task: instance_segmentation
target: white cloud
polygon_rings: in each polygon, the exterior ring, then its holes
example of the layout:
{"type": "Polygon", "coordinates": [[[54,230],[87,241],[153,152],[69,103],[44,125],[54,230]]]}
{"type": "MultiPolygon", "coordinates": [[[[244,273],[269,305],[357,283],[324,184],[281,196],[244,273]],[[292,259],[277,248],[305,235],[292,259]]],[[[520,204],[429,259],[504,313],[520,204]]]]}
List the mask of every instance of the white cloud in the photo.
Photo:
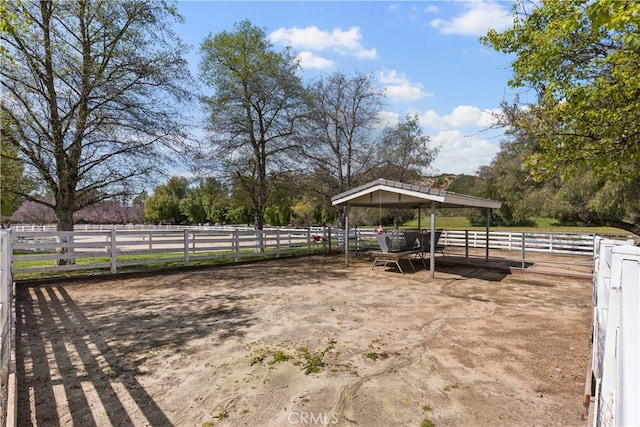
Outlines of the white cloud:
{"type": "Polygon", "coordinates": [[[305,69],[327,69],[333,67],[335,62],[319,56],[309,51],[303,51],[298,53],[298,59],[299,57],[301,67],[305,69]]]}
{"type": "Polygon", "coordinates": [[[432,110],[428,110],[419,117],[421,124],[426,127],[441,130],[455,128],[475,127],[488,128],[494,121],[494,114],[499,111],[487,109],[483,110],[477,107],[465,105],[461,105],[454,108],[450,114],[440,115],[432,110]]]}
{"type": "Polygon", "coordinates": [[[486,34],[487,30],[491,28],[501,31],[511,26],[513,22],[512,17],[512,13],[504,7],[504,3],[500,3],[493,1],[482,1],[465,2],[465,11],[464,13],[449,20],[438,18],[431,21],[430,25],[445,34],[456,34],[480,36],[486,34]]]}
{"type": "Polygon", "coordinates": [[[397,112],[387,111],[382,111],[378,113],[378,118],[379,122],[377,125],[378,128],[382,129],[388,126],[391,127],[395,126],[399,122],[400,116],[397,112]]]}
{"type": "Polygon", "coordinates": [[[424,10],[424,12],[429,13],[436,13],[440,10],[439,9],[437,6],[432,4],[432,5],[427,6],[424,10]]]}
{"type": "Polygon", "coordinates": [[[360,41],[362,37],[360,31],[360,27],[352,27],[345,31],[340,28],[336,28],[330,32],[322,30],[315,26],[310,26],[305,28],[280,28],[272,32],[269,36],[270,40],[274,43],[287,44],[296,49],[300,49],[316,51],[323,51],[327,50],[336,52],[342,55],[350,55],[360,59],[373,59],[377,58],[377,53],[375,49],[367,49],[363,47],[360,41]]]}
{"type": "Polygon", "coordinates": [[[482,165],[489,165],[499,150],[498,146],[492,144],[485,139],[478,138],[474,136],[466,136],[457,130],[449,130],[447,131],[442,131],[431,137],[431,141],[434,146],[441,146],[440,151],[432,166],[436,173],[444,173],[465,174],[474,175],[482,165]]]}
{"type": "Polygon", "coordinates": [[[383,71],[377,73],[377,79],[383,86],[386,94],[390,100],[398,102],[416,101],[428,97],[432,97],[433,93],[423,91],[422,85],[419,83],[412,83],[405,74],[399,73],[395,70],[383,71]]]}

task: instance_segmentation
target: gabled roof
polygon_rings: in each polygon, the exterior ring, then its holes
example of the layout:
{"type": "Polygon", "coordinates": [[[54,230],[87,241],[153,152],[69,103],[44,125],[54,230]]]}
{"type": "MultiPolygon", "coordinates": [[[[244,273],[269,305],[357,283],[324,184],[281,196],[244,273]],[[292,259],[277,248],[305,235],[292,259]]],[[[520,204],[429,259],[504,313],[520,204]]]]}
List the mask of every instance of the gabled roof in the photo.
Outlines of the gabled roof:
{"type": "Polygon", "coordinates": [[[433,188],[386,180],[381,178],[332,197],[332,204],[364,207],[405,208],[431,207],[432,202],[436,203],[436,208],[459,208],[468,207],[491,208],[501,208],[501,202],[483,198],[450,192],[433,188]]]}

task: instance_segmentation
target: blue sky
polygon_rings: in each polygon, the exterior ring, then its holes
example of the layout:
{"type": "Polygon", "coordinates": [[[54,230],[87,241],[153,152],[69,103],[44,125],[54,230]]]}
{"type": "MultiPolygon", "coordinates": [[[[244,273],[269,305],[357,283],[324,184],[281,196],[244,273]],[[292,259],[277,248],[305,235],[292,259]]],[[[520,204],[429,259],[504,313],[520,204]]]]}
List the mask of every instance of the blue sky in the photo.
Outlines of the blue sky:
{"type": "Polygon", "coordinates": [[[178,9],[186,21],[175,29],[185,42],[193,46],[188,55],[192,70],[197,73],[200,43],[207,35],[234,30],[234,23],[247,19],[265,30],[275,47],[291,46],[301,59],[302,77],[309,79],[339,71],[349,74],[356,71],[372,74],[376,83],[387,93],[387,103],[381,115],[385,124],[392,125],[407,114],[418,114],[425,135],[430,136],[433,145],[440,146],[440,152],[429,173],[458,173],[475,174],[480,166],[489,164],[499,149],[500,132],[481,132],[491,122],[492,112],[497,110],[502,100],[512,100],[517,91],[506,86],[511,74],[509,57],[484,46],[477,39],[491,27],[501,32],[512,24],[511,1],[472,1],[391,2],[292,1],[279,2],[267,1],[178,1],[178,9]]]}

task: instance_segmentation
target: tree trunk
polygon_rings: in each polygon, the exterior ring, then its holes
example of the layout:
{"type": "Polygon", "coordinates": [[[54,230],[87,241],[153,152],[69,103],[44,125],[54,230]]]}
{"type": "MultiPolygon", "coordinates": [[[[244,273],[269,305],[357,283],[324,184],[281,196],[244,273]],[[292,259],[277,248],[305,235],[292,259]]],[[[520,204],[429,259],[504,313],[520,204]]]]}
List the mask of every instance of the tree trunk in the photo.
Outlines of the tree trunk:
{"type": "Polygon", "coordinates": [[[640,227],[634,224],[622,221],[616,220],[599,219],[594,215],[590,213],[581,213],[577,215],[580,220],[588,224],[596,226],[604,226],[622,229],[638,236],[640,236],[640,227]]]}
{"type": "MultiPolygon", "coordinates": [[[[67,254],[73,255],[74,251],[73,245],[74,241],[72,232],[74,227],[73,214],[73,209],[59,197],[57,197],[56,209],[56,215],[58,219],[57,231],[65,233],[59,235],[58,240],[60,245],[57,250],[57,252],[64,255],[67,254]]],[[[72,257],[67,259],[57,259],[57,265],[70,265],[75,264],[75,258],[72,257]]]]}

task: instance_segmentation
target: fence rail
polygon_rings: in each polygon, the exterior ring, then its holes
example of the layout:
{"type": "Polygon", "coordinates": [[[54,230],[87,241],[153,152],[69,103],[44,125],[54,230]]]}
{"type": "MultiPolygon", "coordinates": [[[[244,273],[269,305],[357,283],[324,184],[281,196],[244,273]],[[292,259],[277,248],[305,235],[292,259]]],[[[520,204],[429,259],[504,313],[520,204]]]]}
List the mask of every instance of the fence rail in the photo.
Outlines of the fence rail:
{"type": "Polygon", "coordinates": [[[308,253],[325,250],[325,241],[317,236],[330,235],[328,231],[319,230],[320,234],[312,229],[283,229],[261,230],[186,228],[180,230],[121,230],[58,232],[54,231],[17,231],[13,248],[15,274],[22,274],[80,270],[108,269],[113,274],[126,267],[176,262],[187,265],[195,261],[221,259],[239,261],[243,259],[267,256],[277,257],[286,255],[308,253]],[[50,265],[42,266],[43,261],[51,261],[50,265]]]}
{"type": "MultiPolygon", "coordinates": [[[[594,234],[577,233],[543,233],[521,232],[506,232],[494,231],[489,233],[489,249],[511,250],[533,252],[563,253],[577,255],[593,255],[594,234]]],[[[441,238],[442,242],[448,246],[462,246],[474,248],[486,248],[487,233],[483,231],[465,231],[445,230],[441,238]]]]}
{"type": "MultiPolygon", "coordinates": [[[[249,258],[307,254],[342,249],[344,244],[344,230],[327,227],[293,228],[272,228],[258,231],[248,228],[228,227],[196,226],[167,229],[163,226],[143,229],[124,229],[113,227],[102,230],[96,229],[78,230],[70,232],[27,230],[23,227],[16,229],[13,247],[13,273],[17,275],[85,270],[107,270],[114,273],[126,268],[163,263],[179,263],[184,265],[205,260],[229,260],[238,261],[249,258]]],[[[447,247],[484,248],[495,250],[520,251],[524,265],[527,252],[541,252],[593,256],[594,234],[556,233],[496,232],[444,230],[439,242],[447,247]]],[[[357,228],[350,230],[349,241],[350,250],[360,251],[377,246],[375,228],[357,228]]]]}

